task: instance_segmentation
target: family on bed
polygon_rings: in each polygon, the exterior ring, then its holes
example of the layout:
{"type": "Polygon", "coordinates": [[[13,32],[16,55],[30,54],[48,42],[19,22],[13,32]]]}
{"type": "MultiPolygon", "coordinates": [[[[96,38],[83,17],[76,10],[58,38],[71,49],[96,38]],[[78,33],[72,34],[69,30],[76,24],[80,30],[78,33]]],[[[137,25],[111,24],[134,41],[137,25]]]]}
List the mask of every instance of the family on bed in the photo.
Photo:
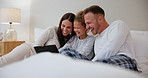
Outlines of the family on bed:
{"type": "Polygon", "coordinates": [[[60,21],[59,25],[57,28],[56,26],[47,28],[43,33],[39,39],[33,44],[34,43],[25,43],[19,46],[14,49],[9,53],[1,57],[0,58],[0,65],[1,67],[24,59],[33,55],[37,54],[34,48],[36,46],[56,45],[56,46],[59,50],[59,53],[66,56],[76,59],[81,59],[90,61],[94,62],[98,62],[105,63],[121,67],[132,70],[133,71],[138,71],[137,64],[134,55],[134,51],[132,38],[128,28],[127,24],[120,20],[115,21],[110,24],[108,24],[105,18],[105,13],[103,9],[99,6],[97,5],[93,5],[79,12],[76,16],[72,13],[68,13],[64,14],[60,21]],[[88,31],[91,31],[93,35],[95,35],[100,34],[96,37],[88,35],[88,31]]]}

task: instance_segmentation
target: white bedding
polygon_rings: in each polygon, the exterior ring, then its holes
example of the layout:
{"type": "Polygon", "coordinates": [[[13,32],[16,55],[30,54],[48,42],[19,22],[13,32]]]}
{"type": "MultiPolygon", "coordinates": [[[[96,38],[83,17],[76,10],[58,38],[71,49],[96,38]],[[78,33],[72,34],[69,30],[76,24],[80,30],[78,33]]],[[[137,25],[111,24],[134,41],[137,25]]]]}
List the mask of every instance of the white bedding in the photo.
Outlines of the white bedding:
{"type": "MultiPolygon", "coordinates": [[[[73,60],[69,58],[65,57],[62,56],[62,55],[46,53],[41,53],[43,54],[36,55],[29,58],[23,61],[9,65],[5,67],[0,69],[0,78],[141,78],[143,77],[139,77],[139,75],[129,71],[115,67],[115,68],[111,66],[105,64],[97,63],[92,63],[84,61],[73,60]]],[[[142,72],[142,75],[148,77],[148,37],[148,31],[139,31],[131,30],[131,33],[134,40],[135,48],[135,53],[136,57],[139,67],[142,72]]],[[[41,30],[37,30],[36,33],[40,33],[43,31],[41,30]]]]}
{"type": "MultiPolygon", "coordinates": [[[[148,31],[142,31],[134,30],[130,30],[132,36],[134,41],[135,47],[134,45],[135,49],[135,54],[139,67],[139,69],[143,72],[141,73],[148,76],[148,46],[147,48],[148,44],[148,31]]],[[[38,38],[39,34],[41,34],[43,31],[43,29],[37,28],[35,30],[35,37],[38,38]]]]}
{"type": "MultiPolygon", "coordinates": [[[[132,36],[134,41],[135,47],[134,45],[135,49],[135,54],[137,62],[138,62],[139,68],[142,72],[142,74],[146,75],[147,77],[148,75],[148,31],[142,31],[134,30],[130,30],[132,36]]],[[[39,34],[41,34],[43,30],[43,29],[36,28],[35,31],[35,37],[38,38],[39,34]]]]}
{"type": "Polygon", "coordinates": [[[145,78],[141,76],[134,72],[128,71],[124,69],[123,69],[100,63],[94,63],[86,61],[79,60],[75,60],[68,57],[66,57],[62,55],[58,54],[46,53],[41,53],[26,59],[20,62],[15,63],[11,65],[9,65],[1,69],[1,73],[0,78],[145,78]]]}
{"type": "Polygon", "coordinates": [[[146,75],[148,78],[148,31],[140,31],[132,30],[131,33],[134,41],[135,47],[135,51],[136,57],[139,67],[142,72],[142,74],[146,75]]]}

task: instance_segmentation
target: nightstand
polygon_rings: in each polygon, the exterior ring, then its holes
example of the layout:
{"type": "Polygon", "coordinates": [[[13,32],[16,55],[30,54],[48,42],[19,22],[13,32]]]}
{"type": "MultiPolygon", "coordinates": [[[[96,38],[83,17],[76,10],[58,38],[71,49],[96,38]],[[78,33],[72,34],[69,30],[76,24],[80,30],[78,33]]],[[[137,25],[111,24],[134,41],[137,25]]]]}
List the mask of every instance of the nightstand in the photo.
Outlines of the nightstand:
{"type": "Polygon", "coordinates": [[[26,41],[0,41],[0,56],[4,55],[8,53],[14,49],[16,47],[20,45],[26,41]]]}

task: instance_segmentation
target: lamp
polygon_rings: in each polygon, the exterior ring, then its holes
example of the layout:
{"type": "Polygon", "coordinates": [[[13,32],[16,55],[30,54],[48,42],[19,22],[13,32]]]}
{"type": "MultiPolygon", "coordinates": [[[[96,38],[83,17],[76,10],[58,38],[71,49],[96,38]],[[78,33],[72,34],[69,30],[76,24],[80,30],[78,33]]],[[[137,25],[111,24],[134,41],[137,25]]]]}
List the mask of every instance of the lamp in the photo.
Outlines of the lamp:
{"type": "Polygon", "coordinates": [[[17,34],[15,30],[14,28],[13,30],[12,24],[19,24],[21,20],[21,16],[20,13],[21,15],[20,9],[16,8],[1,8],[0,11],[0,18],[1,24],[8,24],[11,26],[5,31],[4,36],[4,40],[7,41],[16,41],[17,39],[17,34]]]}

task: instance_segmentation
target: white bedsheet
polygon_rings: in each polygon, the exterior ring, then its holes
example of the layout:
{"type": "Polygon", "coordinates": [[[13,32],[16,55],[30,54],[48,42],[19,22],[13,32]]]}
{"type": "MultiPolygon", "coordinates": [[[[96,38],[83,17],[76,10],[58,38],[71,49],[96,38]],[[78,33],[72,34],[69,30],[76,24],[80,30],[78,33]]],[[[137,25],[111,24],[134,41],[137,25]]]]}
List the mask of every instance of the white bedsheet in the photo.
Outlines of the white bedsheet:
{"type": "MultiPolygon", "coordinates": [[[[134,45],[135,49],[135,54],[137,62],[138,62],[139,68],[142,72],[142,74],[147,76],[148,78],[148,46],[147,48],[148,44],[148,31],[142,31],[134,30],[130,30],[132,36],[134,41],[135,47],[134,45]]],[[[37,39],[39,35],[38,36],[39,32],[41,34],[43,31],[43,29],[35,29],[35,35],[37,39]]]]}
{"type": "Polygon", "coordinates": [[[59,54],[45,53],[42,53],[35,55],[22,61],[12,64],[0,69],[1,70],[0,74],[1,72],[0,78],[145,78],[141,76],[134,72],[128,71],[124,69],[123,69],[100,63],[94,63],[86,61],[79,60],[75,60],[65,56],[59,54]]]}

